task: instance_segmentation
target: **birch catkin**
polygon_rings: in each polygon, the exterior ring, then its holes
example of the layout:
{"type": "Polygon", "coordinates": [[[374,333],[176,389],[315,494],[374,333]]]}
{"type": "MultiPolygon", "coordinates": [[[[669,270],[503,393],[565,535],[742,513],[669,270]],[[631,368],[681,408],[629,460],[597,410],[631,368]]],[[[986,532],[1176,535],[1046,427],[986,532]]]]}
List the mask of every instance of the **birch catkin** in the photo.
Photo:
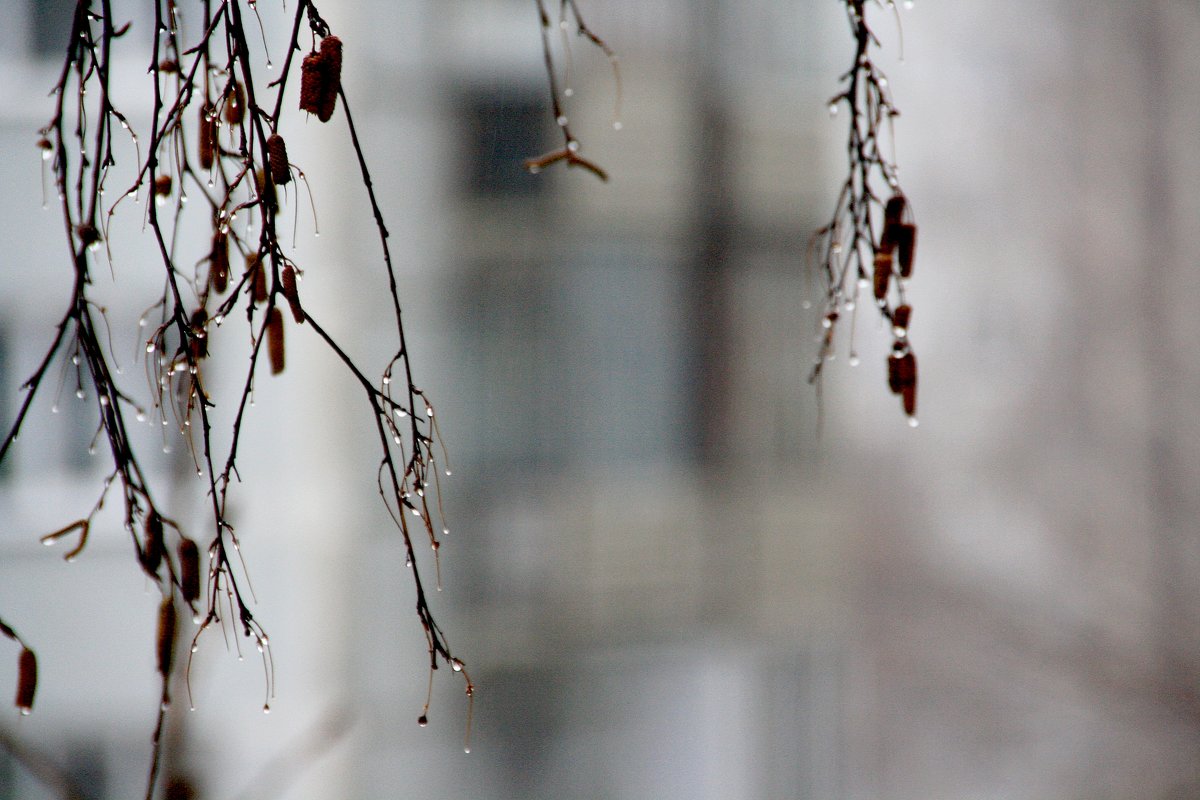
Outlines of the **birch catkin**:
{"type": "Polygon", "coordinates": [[[291,179],[285,140],[279,134],[275,133],[267,138],[267,150],[269,169],[272,181],[277,185],[287,184],[291,179]]]}
{"type": "Polygon", "coordinates": [[[185,537],[179,542],[178,553],[180,565],[180,589],[184,600],[190,604],[199,598],[200,590],[200,575],[198,547],[194,541],[185,537]]]}
{"type": "Polygon", "coordinates": [[[15,700],[15,704],[21,713],[26,715],[31,713],[37,688],[37,661],[34,652],[25,646],[19,655],[18,668],[18,685],[15,700]]]}
{"type": "Polygon", "coordinates": [[[176,618],[173,600],[169,597],[161,603],[159,611],[157,642],[157,660],[159,673],[165,677],[170,676],[173,658],[176,627],[176,618]]]}
{"type": "Polygon", "coordinates": [[[282,314],[278,307],[272,307],[268,313],[266,323],[267,344],[272,374],[279,374],[285,369],[284,322],[282,314]]]}

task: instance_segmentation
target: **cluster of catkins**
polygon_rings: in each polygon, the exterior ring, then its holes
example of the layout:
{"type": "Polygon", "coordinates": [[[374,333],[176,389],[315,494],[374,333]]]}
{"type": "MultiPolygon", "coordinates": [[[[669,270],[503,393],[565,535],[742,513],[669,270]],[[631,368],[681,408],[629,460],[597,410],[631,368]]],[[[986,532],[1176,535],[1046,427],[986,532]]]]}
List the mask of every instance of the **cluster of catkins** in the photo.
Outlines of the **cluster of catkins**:
{"type": "Polygon", "coordinates": [[[893,347],[888,359],[888,381],[890,390],[901,397],[905,413],[915,422],[917,402],[917,362],[907,335],[912,308],[904,302],[887,312],[887,295],[893,276],[906,281],[912,273],[917,228],[911,221],[907,202],[903,194],[896,194],[887,201],[884,212],[884,226],[874,256],[874,297],[891,319],[894,337],[893,347]]]}

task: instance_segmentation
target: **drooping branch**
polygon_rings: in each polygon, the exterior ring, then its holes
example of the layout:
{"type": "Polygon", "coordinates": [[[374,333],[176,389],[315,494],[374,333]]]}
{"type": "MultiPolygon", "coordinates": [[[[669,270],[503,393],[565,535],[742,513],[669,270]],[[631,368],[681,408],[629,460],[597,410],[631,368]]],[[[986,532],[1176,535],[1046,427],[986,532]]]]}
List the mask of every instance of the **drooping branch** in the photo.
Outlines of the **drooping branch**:
{"type": "MultiPolygon", "coordinates": [[[[819,385],[825,364],[834,357],[835,336],[848,314],[850,318],[849,360],[852,365],[859,363],[853,339],[860,296],[868,292],[878,312],[892,329],[893,345],[887,366],[889,389],[900,396],[911,425],[916,425],[916,361],[908,333],[912,310],[906,298],[906,285],[912,273],[916,234],[910,203],[900,187],[896,164],[888,153],[894,119],[900,114],[893,102],[886,75],[873,60],[872,49],[880,44],[867,21],[866,0],[851,0],[844,4],[855,43],[854,64],[839,79],[845,88],[829,100],[829,111],[833,116],[845,111],[848,129],[847,148],[848,174],[842,185],[831,220],[813,238],[813,252],[823,283],[820,345],[809,381],[819,385]]],[[[876,2],[877,7],[895,9],[893,1],[876,2]]]]}

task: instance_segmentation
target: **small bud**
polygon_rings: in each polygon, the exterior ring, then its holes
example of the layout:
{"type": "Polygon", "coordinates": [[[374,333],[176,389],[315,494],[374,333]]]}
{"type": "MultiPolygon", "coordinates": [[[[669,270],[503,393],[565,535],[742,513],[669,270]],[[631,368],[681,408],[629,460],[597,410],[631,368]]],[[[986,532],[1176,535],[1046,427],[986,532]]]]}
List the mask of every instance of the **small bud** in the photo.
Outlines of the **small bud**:
{"type": "Polygon", "coordinates": [[[164,59],[158,63],[158,70],[163,73],[168,74],[173,74],[179,72],[179,66],[177,61],[173,59],[164,59]]]}
{"type": "Polygon", "coordinates": [[[180,565],[180,590],[184,600],[190,604],[199,598],[200,590],[200,568],[198,547],[194,541],[182,536],[178,548],[178,554],[180,565]]]}
{"type": "Polygon", "coordinates": [[[301,324],[307,319],[299,301],[295,270],[290,264],[284,267],[281,273],[281,289],[289,305],[294,319],[297,324],[301,324]]]}
{"type": "Polygon", "coordinates": [[[267,316],[266,327],[268,350],[272,374],[279,374],[285,369],[284,321],[283,317],[278,307],[272,307],[267,316]]]}
{"type": "Polygon", "coordinates": [[[98,243],[101,239],[101,235],[94,225],[88,223],[84,223],[76,226],[76,232],[83,246],[89,247],[98,243]]]}
{"type": "Polygon", "coordinates": [[[165,677],[170,675],[174,650],[176,627],[176,620],[174,604],[172,599],[168,597],[161,603],[159,613],[157,639],[158,672],[165,677]]]}
{"type": "Polygon", "coordinates": [[[173,181],[171,175],[167,174],[161,174],[156,177],[154,191],[157,196],[164,197],[170,195],[173,185],[173,181]]]}
{"type": "Polygon", "coordinates": [[[267,138],[267,150],[269,170],[272,180],[277,185],[286,185],[291,179],[285,140],[276,133],[267,138]]]}
{"type": "Polygon", "coordinates": [[[37,661],[34,652],[25,646],[19,656],[18,683],[15,701],[15,705],[22,714],[28,714],[32,711],[37,687],[37,661]]]}

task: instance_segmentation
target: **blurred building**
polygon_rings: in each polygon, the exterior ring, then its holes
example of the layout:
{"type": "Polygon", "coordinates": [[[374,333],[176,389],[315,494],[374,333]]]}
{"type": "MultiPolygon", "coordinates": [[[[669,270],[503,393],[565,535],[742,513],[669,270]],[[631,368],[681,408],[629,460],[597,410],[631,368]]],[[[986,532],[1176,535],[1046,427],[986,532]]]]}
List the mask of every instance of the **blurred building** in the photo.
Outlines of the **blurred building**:
{"type": "MultiPolygon", "coordinates": [[[[316,341],[296,335],[288,374],[261,387],[247,442],[239,528],[277,660],[279,695],[263,716],[261,666],[209,644],[197,666],[196,713],[173,712],[173,763],[205,796],[551,798],[1183,799],[1200,795],[1200,499],[1200,333],[1191,300],[1200,249],[1200,9],[1186,2],[935,5],[899,11],[872,10],[898,105],[897,159],[920,226],[912,333],[921,365],[921,428],[910,431],[884,383],[887,336],[867,314],[857,321],[858,368],[836,361],[824,381],[822,424],[808,376],[817,321],[801,305],[816,293],[804,274],[807,238],[829,215],[843,171],[845,121],[823,112],[853,54],[839,3],[581,2],[586,21],[620,53],[620,93],[604,55],[571,35],[569,124],[611,182],[559,167],[531,177],[520,162],[556,146],[534,5],[526,1],[327,3],[320,11],[346,42],[346,85],[390,230],[419,381],[435,401],[455,474],[443,485],[450,524],[436,613],[479,687],[470,756],[461,753],[467,711],[459,682],[438,674],[428,729],[415,725],[426,692],[425,652],[399,545],[372,485],[375,455],[360,400],[316,341]]],[[[105,797],[126,796],[142,785],[156,698],[151,645],[156,592],[141,579],[118,527],[68,566],[35,539],[91,507],[99,474],[86,455],[91,422],[73,399],[69,371],[58,425],[51,392],[0,481],[0,613],[35,639],[45,667],[38,713],[0,728],[105,797]]],[[[306,267],[305,298],[327,327],[381,370],[391,353],[371,327],[387,310],[369,288],[381,273],[378,240],[337,119],[289,131],[289,151],[312,182],[322,236],[316,241],[301,196],[297,261],[306,267]]],[[[31,189],[5,197],[0,305],[0,416],[10,419],[66,295],[60,222],[31,189]]],[[[35,132],[54,73],[52,3],[22,0],[26,37],[6,30],[0,126],[6,186],[38,186],[35,132]]],[[[26,757],[0,761],[0,798],[46,796],[26,757]]],[[[163,454],[163,491],[184,499],[190,461],[163,454]]],[[[268,29],[282,11],[260,1],[268,29]]]]}

